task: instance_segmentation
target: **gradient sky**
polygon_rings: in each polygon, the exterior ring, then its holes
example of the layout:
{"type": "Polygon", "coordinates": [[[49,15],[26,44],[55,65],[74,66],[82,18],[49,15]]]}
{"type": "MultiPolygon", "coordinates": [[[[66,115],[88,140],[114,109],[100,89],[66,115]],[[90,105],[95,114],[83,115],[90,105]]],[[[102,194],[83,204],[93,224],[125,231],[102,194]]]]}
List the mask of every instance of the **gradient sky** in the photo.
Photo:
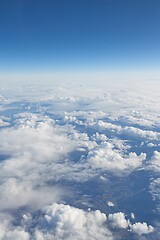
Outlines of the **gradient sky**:
{"type": "Polygon", "coordinates": [[[134,70],[158,70],[160,62],[160,0],[13,0],[0,1],[0,73],[10,72],[59,71],[84,71],[89,70],[106,71],[125,70],[123,71],[134,70]]]}

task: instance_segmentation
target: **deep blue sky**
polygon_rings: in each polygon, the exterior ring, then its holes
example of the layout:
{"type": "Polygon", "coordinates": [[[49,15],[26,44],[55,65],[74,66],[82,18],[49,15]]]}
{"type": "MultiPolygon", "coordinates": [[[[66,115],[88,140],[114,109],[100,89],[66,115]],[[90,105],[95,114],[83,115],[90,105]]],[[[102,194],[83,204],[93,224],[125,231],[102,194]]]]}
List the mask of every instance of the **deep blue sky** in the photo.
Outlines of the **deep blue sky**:
{"type": "Polygon", "coordinates": [[[13,0],[0,1],[0,72],[15,71],[35,71],[74,70],[95,69],[99,70],[134,69],[158,69],[160,62],[160,0],[13,0]]]}

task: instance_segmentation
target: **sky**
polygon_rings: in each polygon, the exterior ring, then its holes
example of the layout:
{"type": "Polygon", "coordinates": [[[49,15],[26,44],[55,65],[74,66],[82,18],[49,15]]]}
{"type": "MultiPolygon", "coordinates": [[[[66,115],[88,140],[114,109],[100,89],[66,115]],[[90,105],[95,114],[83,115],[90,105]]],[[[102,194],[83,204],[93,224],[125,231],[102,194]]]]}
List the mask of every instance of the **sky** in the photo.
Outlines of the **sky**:
{"type": "Polygon", "coordinates": [[[143,240],[160,239],[160,103],[160,67],[160,0],[37,0],[0,0],[0,197],[0,240],[48,240],[79,240],[118,240],[122,239],[143,240]]]}
{"type": "Polygon", "coordinates": [[[1,78],[6,74],[34,74],[42,74],[40,73],[49,74],[57,72],[107,72],[111,73],[120,72],[140,72],[144,73],[149,71],[151,74],[157,72],[160,64],[160,4],[159,0],[76,0],[15,0],[7,0],[5,1],[0,1],[0,74],[1,78]]]}

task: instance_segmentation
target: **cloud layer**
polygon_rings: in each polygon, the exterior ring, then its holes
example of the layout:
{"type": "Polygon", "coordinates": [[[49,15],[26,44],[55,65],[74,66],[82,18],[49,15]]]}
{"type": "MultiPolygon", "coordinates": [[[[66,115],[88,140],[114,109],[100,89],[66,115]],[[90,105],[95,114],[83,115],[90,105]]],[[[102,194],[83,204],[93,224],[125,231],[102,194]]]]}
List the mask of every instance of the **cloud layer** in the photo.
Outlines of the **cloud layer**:
{"type": "Polygon", "coordinates": [[[9,88],[1,88],[0,107],[1,112],[0,123],[0,229],[0,240],[18,239],[22,240],[79,239],[121,239],[125,236],[135,239],[142,237],[147,240],[151,234],[156,238],[158,233],[157,215],[154,220],[147,218],[147,214],[141,216],[137,214],[143,199],[137,197],[143,193],[151,194],[153,200],[149,200],[153,210],[159,210],[159,180],[158,175],[160,167],[159,161],[160,157],[159,148],[160,144],[158,96],[156,101],[149,92],[142,93],[134,91],[114,88],[100,89],[93,89],[74,85],[55,88],[46,87],[42,90],[32,86],[24,89],[20,87],[17,93],[9,88]],[[135,196],[140,199],[140,203],[135,201],[135,196]],[[117,182],[123,183],[121,187],[117,182]],[[123,197],[124,204],[120,198],[123,197]]]}

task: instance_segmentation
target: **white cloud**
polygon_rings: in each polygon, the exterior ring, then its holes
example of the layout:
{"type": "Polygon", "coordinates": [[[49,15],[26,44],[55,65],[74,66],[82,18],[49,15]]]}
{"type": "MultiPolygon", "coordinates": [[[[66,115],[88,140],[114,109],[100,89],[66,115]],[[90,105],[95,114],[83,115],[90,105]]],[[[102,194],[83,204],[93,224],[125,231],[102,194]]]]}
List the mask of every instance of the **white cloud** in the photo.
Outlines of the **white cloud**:
{"type": "Polygon", "coordinates": [[[30,240],[29,233],[24,230],[22,226],[13,226],[12,223],[13,219],[10,215],[6,214],[0,214],[0,240],[30,240]]]}
{"type": "Polygon", "coordinates": [[[18,240],[27,240],[31,239],[40,240],[46,240],[50,239],[54,240],[63,240],[61,239],[70,240],[78,239],[81,240],[101,240],[106,238],[110,240],[114,239],[113,235],[107,226],[107,219],[106,215],[98,210],[94,211],[85,211],[81,209],[73,207],[68,205],[53,203],[53,204],[45,207],[43,211],[39,215],[34,218],[29,214],[25,214],[22,218],[23,218],[21,226],[12,226],[11,222],[0,224],[1,233],[0,240],[11,240],[9,239],[18,240]],[[30,233],[26,230],[31,228],[32,225],[32,230],[30,233]]]}
{"type": "Polygon", "coordinates": [[[96,129],[100,130],[104,130],[108,129],[113,131],[116,132],[121,131],[122,127],[120,125],[112,124],[112,123],[101,120],[100,120],[96,122],[94,122],[91,124],[89,125],[91,125],[96,129]]]}
{"type": "Polygon", "coordinates": [[[47,229],[49,229],[50,233],[53,233],[55,239],[85,239],[83,240],[90,239],[103,239],[107,237],[107,239],[112,239],[112,235],[110,231],[108,229],[106,225],[106,215],[98,210],[93,212],[86,212],[80,209],[72,207],[68,205],[60,204],[53,204],[49,206],[48,206],[45,211],[44,222],[46,223],[47,229]]]}
{"type": "Polygon", "coordinates": [[[154,230],[154,229],[151,225],[147,225],[144,221],[143,223],[138,222],[132,225],[130,225],[131,230],[135,233],[139,235],[148,234],[153,232],[154,230]]]}
{"type": "Polygon", "coordinates": [[[114,207],[114,203],[110,201],[108,201],[107,204],[109,207],[114,207]]]}
{"type": "Polygon", "coordinates": [[[61,161],[64,155],[66,155],[75,148],[75,143],[67,137],[67,128],[63,127],[59,127],[49,123],[47,118],[46,122],[41,122],[35,121],[35,116],[31,117],[29,122],[21,120],[20,126],[1,130],[0,141],[0,153],[9,155],[8,159],[0,163],[0,170],[1,180],[0,191],[1,195],[0,204],[0,209],[13,208],[17,208],[21,206],[34,206],[36,208],[52,202],[57,201],[62,194],[62,187],[58,186],[48,185],[45,183],[53,176],[53,171],[49,177],[47,171],[53,163],[59,168],[59,161],[61,161]]]}
{"type": "MultiPolygon", "coordinates": [[[[146,153],[159,145],[160,135],[158,131],[159,123],[159,93],[157,89],[156,98],[152,96],[151,88],[140,92],[140,88],[129,89],[125,86],[113,87],[108,86],[100,89],[94,89],[69,84],[60,88],[44,86],[40,90],[33,86],[24,89],[16,86],[17,90],[8,89],[0,90],[5,97],[0,97],[1,104],[0,110],[6,112],[11,118],[0,117],[0,127],[6,126],[10,128],[0,128],[0,154],[8,158],[0,162],[0,211],[16,212],[14,220],[7,216],[2,217],[0,227],[0,240],[13,239],[28,240],[28,238],[38,240],[69,239],[114,239],[112,233],[108,230],[111,226],[115,228],[123,228],[122,232],[130,231],[140,235],[147,234],[153,231],[153,227],[144,223],[129,223],[134,221],[133,212],[130,221],[123,212],[114,213],[107,216],[99,211],[87,211],[67,205],[53,203],[63,199],[63,193],[68,193],[68,189],[56,184],[60,182],[64,183],[78,192],[80,190],[83,194],[87,194],[86,189],[74,189],[78,186],[77,182],[83,182],[94,179],[96,182],[96,176],[103,194],[103,185],[112,180],[110,176],[114,174],[123,176],[127,173],[138,170],[143,166],[144,170],[151,169],[159,173],[159,152],[155,151],[148,165],[146,165],[146,153]],[[27,205],[26,213],[22,212],[22,221],[16,222],[16,217],[20,218],[21,212],[17,209],[27,205]],[[137,139],[145,143],[138,148],[134,143],[137,139]],[[52,204],[47,207],[41,212],[45,205],[52,204]],[[130,150],[132,147],[137,150],[130,150]]],[[[150,191],[154,200],[159,201],[159,179],[151,181],[150,191]]],[[[120,205],[116,199],[116,208],[120,205]]],[[[112,201],[107,204],[113,206],[112,201]]]]}
{"type": "Polygon", "coordinates": [[[136,124],[136,125],[144,127],[150,127],[148,128],[154,127],[158,124],[157,123],[159,117],[156,113],[156,115],[150,112],[151,113],[143,113],[139,111],[134,111],[134,110],[130,112],[129,111],[128,115],[122,116],[120,116],[115,120],[123,122],[123,124],[127,124],[131,125],[131,126],[136,124]]]}
{"type": "MultiPolygon", "coordinates": [[[[147,225],[147,223],[143,222],[144,223],[137,222],[132,224],[131,225],[130,220],[127,220],[125,214],[123,212],[119,212],[117,213],[109,214],[108,216],[108,220],[112,227],[115,228],[119,228],[128,229],[128,231],[130,231],[139,235],[148,234],[152,233],[154,230],[154,229],[151,225],[147,225]]],[[[134,219],[133,212],[131,218],[134,219]]]]}
{"type": "Polygon", "coordinates": [[[110,214],[108,216],[108,220],[110,223],[112,227],[119,228],[128,228],[129,224],[130,224],[129,220],[126,220],[125,215],[124,213],[120,212],[112,214],[110,214]]]}
{"type": "Polygon", "coordinates": [[[46,159],[52,159],[56,160],[60,154],[65,154],[73,148],[71,142],[67,139],[66,134],[67,133],[65,128],[58,127],[56,126],[52,126],[45,122],[37,123],[34,127],[30,126],[30,122],[26,125],[24,124],[16,129],[14,128],[5,129],[1,131],[1,137],[0,135],[1,140],[0,147],[1,152],[4,153],[11,154],[16,157],[21,156],[28,154],[28,157],[33,161],[38,162],[36,161],[42,162],[46,159]]]}
{"type": "Polygon", "coordinates": [[[2,118],[0,120],[0,127],[3,127],[10,126],[10,122],[9,124],[8,119],[2,118]]]}
{"type": "Polygon", "coordinates": [[[149,169],[151,169],[155,171],[156,172],[160,172],[160,152],[156,151],[154,151],[153,155],[150,160],[149,163],[149,169]]]}
{"type": "Polygon", "coordinates": [[[87,160],[90,166],[93,168],[101,169],[115,172],[120,171],[128,170],[132,170],[137,168],[141,166],[143,161],[146,157],[146,153],[142,153],[138,156],[136,153],[132,152],[127,155],[120,150],[115,148],[114,144],[106,142],[105,142],[94,148],[89,151],[87,158],[87,160]]]}
{"type": "Polygon", "coordinates": [[[156,209],[157,213],[160,213],[160,178],[156,178],[158,179],[152,179],[152,180],[149,186],[150,192],[152,196],[153,201],[156,201],[156,209]]]}
{"type": "MultiPolygon", "coordinates": [[[[123,135],[131,138],[138,138],[147,140],[159,140],[160,138],[160,133],[156,131],[150,130],[145,130],[138,127],[130,126],[122,126],[119,118],[115,124],[114,122],[112,123],[107,121],[101,120],[96,120],[96,122],[93,118],[91,121],[87,121],[82,124],[85,125],[85,126],[93,128],[95,131],[104,132],[107,130],[111,131],[114,135],[120,136],[123,135]]],[[[124,125],[126,124],[122,122],[123,123],[122,125],[124,125]]]]}
{"type": "Polygon", "coordinates": [[[55,186],[50,187],[48,186],[40,186],[35,187],[34,184],[33,185],[31,181],[26,181],[26,179],[22,179],[22,180],[14,178],[8,178],[0,187],[0,196],[1,194],[0,203],[0,210],[17,208],[25,206],[34,207],[34,209],[36,209],[42,207],[46,204],[59,200],[60,196],[62,196],[62,188],[59,188],[55,186]]]}
{"type": "Polygon", "coordinates": [[[160,178],[159,178],[152,180],[152,182],[150,184],[150,189],[153,196],[153,200],[160,199],[160,178]]]}
{"type": "Polygon", "coordinates": [[[21,218],[20,225],[14,226],[13,223],[13,219],[9,216],[1,215],[0,218],[1,219],[0,226],[0,240],[28,240],[32,239],[39,240],[64,240],[62,239],[71,240],[77,239],[82,240],[100,240],[105,239],[112,240],[116,239],[113,234],[116,229],[123,229],[134,233],[140,235],[153,233],[154,229],[151,225],[147,225],[145,222],[141,223],[139,222],[132,224],[126,219],[126,215],[122,212],[113,213],[108,215],[108,218],[105,214],[98,210],[94,211],[89,210],[87,211],[67,205],[63,204],[54,203],[44,207],[39,211],[38,215],[32,215],[29,213],[22,214],[21,218]]]}
{"type": "Polygon", "coordinates": [[[82,121],[82,119],[88,122],[91,120],[91,121],[100,119],[106,117],[107,115],[106,113],[100,110],[92,111],[85,111],[80,110],[76,111],[65,112],[63,113],[67,116],[73,117],[76,117],[76,119],[81,119],[82,121]]]}
{"type": "Polygon", "coordinates": [[[123,135],[123,134],[131,137],[142,138],[153,140],[159,140],[160,138],[160,133],[156,132],[157,131],[147,130],[143,130],[137,127],[129,126],[125,126],[123,127],[119,125],[107,122],[105,122],[101,120],[100,120],[97,122],[92,123],[92,126],[97,129],[101,130],[105,131],[104,130],[108,129],[115,133],[119,135],[123,135]]]}
{"type": "Polygon", "coordinates": [[[97,131],[94,135],[93,133],[92,139],[95,141],[103,141],[101,142],[107,141],[107,136],[104,134],[99,134],[97,131]]]}
{"type": "Polygon", "coordinates": [[[144,138],[148,140],[148,139],[151,140],[159,140],[160,138],[160,133],[154,131],[148,130],[143,130],[138,128],[132,127],[131,127],[125,126],[127,127],[123,127],[120,131],[119,129],[118,133],[123,134],[130,135],[128,136],[139,138],[144,138]]]}
{"type": "Polygon", "coordinates": [[[3,240],[30,240],[29,233],[28,233],[23,229],[19,228],[15,228],[14,230],[9,231],[8,230],[4,236],[3,240]]]}

